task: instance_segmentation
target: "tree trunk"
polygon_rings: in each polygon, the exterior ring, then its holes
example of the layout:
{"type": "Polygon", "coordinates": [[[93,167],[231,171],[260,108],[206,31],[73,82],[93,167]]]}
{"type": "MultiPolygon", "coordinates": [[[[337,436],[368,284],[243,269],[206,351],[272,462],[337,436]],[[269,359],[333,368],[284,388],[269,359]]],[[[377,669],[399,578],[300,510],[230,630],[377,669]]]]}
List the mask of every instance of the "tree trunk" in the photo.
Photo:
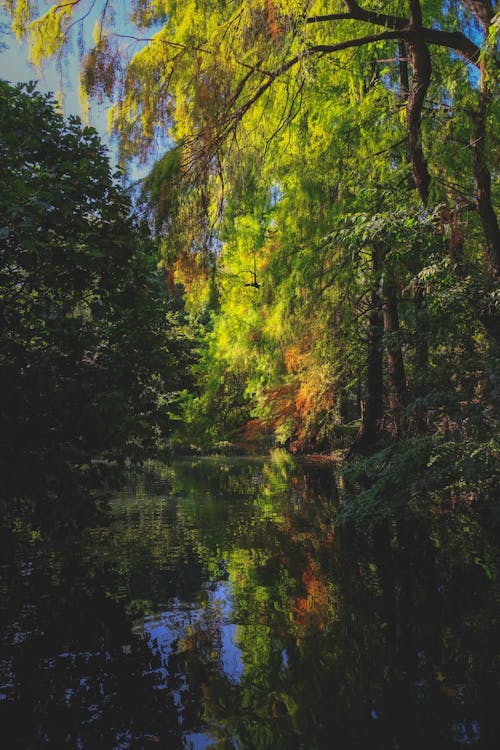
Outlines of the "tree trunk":
{"type": "Polygon", "coordinates": [[[491,176],[487,165],[486,142],[486,130],[488,109],[491,97],[484,80],[482,80],[479,106],[473,115],[473,130],[470,143],[473,161],[473,167],[477,198],[477,206],[483,229],[490,272],[495,280],[500,280],[500,232],[497,217],[493,206],[491,192],[491,176]]]}
{"type": "Polygon", "coordinates": [[[408,50],[405,42],[400,40],[398,47],[398,57],[400,76],[400,95],[402,102],[406,104],[410,91],[408,67],[408,50]]]}
{"type": "Polygon", "coordinates": [[[422,283],[417,281],[414,286],[414,296],[416,336],[415,358],[417,371],[422,381],[427,377],[429,362],[429,344],[428,340],[429,330],[429,324],[425,296],[425,291],[422,283]]]}
{"type": "Polygon", "coordinates": [[[409,0],[410,12],[410,33],[406,44],[413,72],[407,107],[408,144],[414,182],[419,193],[423,204],[427,205],[431,180],[421,141],[421,120],[425,98],[430,84],[432,69],[431,58],[424,36],[420,4],[419,0],[409,0]]]}
{"type": "Polygon", "coordinates": [[[365,396],[361,403],[361,427],[347,458],[357,454],[367,454],[375,447],[378,441],[380,426],[383,416],[383,355],[382,348],[383,326],[379,288],[379,280],[381,265],[381,255],[379,249],[374,247],[372,251],[372,262],[373,280],[371,296],[371,309],[368,326],[366,387],[365,396]]]}
{"type": "MultiPolygon", "coordinates": [[[[425,296],[425,292],[422,282],[416,281],[414,285],[415,334],[415,394],[418,400],[425,392],[425,387],[428,375],[429,361],[429,322],[425,296]]],[[[417,405],[415,409],[415,415],[417,428],[420,433],[425,432],[427,427],[426,423],[424,410],[421,404],[417,400],[417,405]]]]}
{"type": "Polygon", "coordinates": [[[481,24],[485,33],[487,33],[492,20],[494,16],[494,11],[492,5],[491,0],[462,0],[463,3],[478,20],[481,24]]]}
{"type": "Polygon", "coordinates": [[[403,426],[403,411],[407,401],[407,395],[404,363],[399,330],[399,323],[398,306],[395,283],[392,271],[385,273],[382,285],[382,303],[383,325],[387,363],[389,402],[389,407],[393,425],[392,432],[395,437],[400,436],[403,426]]]}

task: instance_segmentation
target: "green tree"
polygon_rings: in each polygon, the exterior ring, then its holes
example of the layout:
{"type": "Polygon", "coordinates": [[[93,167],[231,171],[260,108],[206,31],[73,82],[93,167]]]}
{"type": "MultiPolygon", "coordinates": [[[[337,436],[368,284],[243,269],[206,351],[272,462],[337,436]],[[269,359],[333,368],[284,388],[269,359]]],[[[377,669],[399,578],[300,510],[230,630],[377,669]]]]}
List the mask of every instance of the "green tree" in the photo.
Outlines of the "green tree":
{"type": "Polygon", "coordinates": [[[0,291],[1,295],[0,372],[1,457],[4,495],[51,497],[74,491],[75,482],[88,489],[110,472],[110,467],[144,458],[171,430],[176,392],[185,386],[188,346],[176,308],[180,303],[167,295],[157,267],[156,249],[146,231],[134,223],[128,198],[112,174],[106,153],[93,129],[83,128],[77,118],[62,119],[50,97],[36,93],[32,84],[14,87],[0,82],[1,133],[0,138],[0,172],[1,240],[0,291]]]}
{"type": "MultiPolygon", "coordinates": [[[[271,108],[283,122],[306,111],[317,81],[326,71],[330,80],[330,97],[334,100],[339,90],[347,89],[358,106],[372,87],[400,90],[405,122],[405,137],[413,182],[424,205],[439,192],[441,157],[434,144],[462,138],[464,114],[468,118],[467,193],[475,186],[475,202],[483,232],[488,265],[496,278],[500,268],[500,237],[492,192],[489,130],[495,97],[497,24],[492,0],[455,0],[450,3],[394,0],[389,4],[367,8],[352,0],[331,3],[296,0],[240,0],[234,3],[161,1],[133,3],[130,21],[140,32],[123,33],[123,19],[117,21],[113,2],[102,3],[97,14],[95,4],[84,0],[56,5],[49,3],[48,11],[38,17],[29,2],[4,0],[18,35],[30,37],[32,59],[37,62],[64,49],[76,24],[97,15],[94,44],[84,61],[83,84],[86,93],[115,98],[110,120],[123,141],[124,153],[144,152],[154,143],[159,127],[168,129],[176,142],[183,142],[185,169],[195,169],[204,179],[225,159],[237,134],[249,142],[259,114],[271,108]],[[450,123],[449,113],[459,114],[458,127],[450,123]],[[151,37],[140,34],[145,28],[152,30],[151,37]]],[[[266,120],[266,137],[273,135],[272,117],[266,120]]]]}
{"type": "MultiPolygon", "coordinates": [[[[440,371],[439,392],[461,392],[461,355],[447,347],[438,320],[445,303],[443,288],[457,301],[457,316],[447,316],[448,340],[461,340],[477,366],[476,386],[467,385],[467,404],[490,371],[492,345],[499,340],[495,291],[499,266],[499,232],[495,208],[499,186],[494,166],[497,145],[492,135],[498,112],[496,6],[488,0],[455,0],[449,3],[396,0],[364,7],[350,0],[308,3],[297,0],[249,0],[224,3],[193,0],[187,3],[137,1],[130,22],[141,31],[127,33],[106,2],[99,11],[95,42],[84,61],[82,81],[85,93],[112,99],[111,124],[120,137],[124,157],[147,154],[161,131],[172,137],[176,151],[154,170],[149,193],[158,204],[167,245],[184,257],[184,269],[199,270],[201,256],[212,253],[210,288],[216,275],[219,296],[208,341],[205,375],[200,378],[213,413],[241,403],[241,374],[246,382],[244,411],[249,407],[281,441],[309,448],[318,437],[331,444],[334,424],[362,417],[359,445],[370,451],[382,440],[404,436],[409,424],[422,433],[432,425],[423,405],[434,372],[440,371]],[[213,373],[235,387],[232,394],[213,387],[213,373]],[[447,375],[437,363],[445,351],[453,365],[447,375]],[[177,175],[189,188],[190,198],[177,189],[177,175]],[[473,321],[468,329],[461,314],[466,308],[473,321]],[[180,254],[178,226],[186,223],[180,254]]],[[[97,7],[82,1],[52,7],[37,19],[24,3],[7,2],[19,35],[30,36],[34,58],[64,50],[82,10],[97,7]]],[[[199,276],[188,297],[200,296],[199,276]]]]}

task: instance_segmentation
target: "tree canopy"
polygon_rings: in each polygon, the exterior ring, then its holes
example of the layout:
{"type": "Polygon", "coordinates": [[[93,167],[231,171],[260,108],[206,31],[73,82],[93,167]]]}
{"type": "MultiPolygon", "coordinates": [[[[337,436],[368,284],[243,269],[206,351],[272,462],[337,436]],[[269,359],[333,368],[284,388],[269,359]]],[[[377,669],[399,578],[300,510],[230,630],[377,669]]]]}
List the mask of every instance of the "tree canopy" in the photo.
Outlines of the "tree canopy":
{"type": "MultiPolygon", "coordinates": [[[[97,3],[82,0],[51,6],[39,17],[29,3],[4,0],[3,4],[12,15],[15,32],[30,39],[32,59],[38,61],[65,48],[75,28],[97,14],[93,46],[83,57],[82,86],[87,94],[110,97],[114,102],[110,115],[111,126],[119,134],[125,153],[146,152],[160,130],[167,130],[177,143],[183,143],[185,167],[201,170],[205,178],[242,138],[252,141],[253,131],[262,127],[268,140],[290,120],[308,117],[310,102],[317,99],[319,82],[328,80],[329,99],[335,103],[348,91],[352,105],[363,104],[371,88],[396,93],[400,100],[379,101],[390,121],[403,109],[408,154],[414,183],[424,204],[432,197],[442,198],[440,167],[430,143],[425,143],[426,128],[441,146],[451,137],[463,142],[463,135],[450,120],[460,112],[474,121],[469,140],[469,182],[475,181],[477,206],[484,232],[491,270],[497,277],[500,269],[499,228],[492,202],[488,161],[487,120],[495,90],[497,21],[492,0],[455,0],[451,3],[396,0],[366,8],[350,0],[329,3],[300,0],[240,0],[236,2],[135,2],[126,21],[111,2],[97,3]]],[[[473,185],[463,187],[467,196],[473,185]]]]}
{"type": "MultiPolygon", "coordinates": [[[[188,308],[204,327],[202,354],[196,367],[197,391],[183,394],[186,440],[269,437],[298,451],[353,444],[353,455],[407,440],[416,467],[437,465],[453,443],[463,455],[482,450],[494,428],[499,336],[498,283],[500,251],[498,221],[498,16],[491,0],[331,2],[296,0],[201,0],[134,3],[127,19],[114,4],[78,1],[52,6],[42,16],[26,2],[5,2],[19,36],[29,36],[34,61],[65,51],[79,28],[83,91],[86,96],[110,99],[110,129],[119,136],[122,158],[148,158],[158,147],[166,149],[143,184],[142,196],[161,241],[171,280],[184,284],[188,308]],[[85,23],[95,23],[93,43],[86,47],[85,23]]],[[[451,485],[465,483],[464,470],[442,480],[451,485]]]]}
{"type": "Polygon", "coordinates": [[[80,482],[88,489],[108,474],[111,466],[142,459],[171,428],[173,393],[185,385],[188,346],[182,336],[174,299],[169,300],[158,272],[155,248],[147,232],[132,219],[129,200],[110,170],[109,159],[94,130],[73,117],[66,121],[55,110],[52,98],[36,93],[33,85],[13,87],[0,82],[0,106],[2,129],[0,136],[0,169],[1,239],[0,290],[1,294],[0,373],[1,454],[4,497],[51,497],[71,493],[80,482]]]}

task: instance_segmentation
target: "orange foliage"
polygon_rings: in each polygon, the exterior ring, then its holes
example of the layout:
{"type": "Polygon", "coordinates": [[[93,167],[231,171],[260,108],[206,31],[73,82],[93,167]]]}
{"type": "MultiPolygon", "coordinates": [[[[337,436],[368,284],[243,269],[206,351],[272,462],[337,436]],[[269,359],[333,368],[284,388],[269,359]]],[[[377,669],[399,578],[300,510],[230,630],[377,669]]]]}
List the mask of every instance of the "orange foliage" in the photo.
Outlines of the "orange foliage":
{"type": "Polygon", "coordinates": [[[278,20],[276,8],[272,0],[268,0],[267,7],[268,10],[267,17],[269,32],[273,41],[276,41],[279,36],[281,35],[283,30],[278,20]]]}
{"type": "Polygon", "coordinates": [[[293,453],[300,452],[308,447],[311,425],[314,421],[316,416],[333,409],[335,404],[335,397],[334,388],[325,385],[321,378],[313,373],[304,372],[301,363],[307,355],[301,352],[299,348],[291,346],[285,354],[287,370],[295,375],[293,380],[279,387],[269,389],[265,397],[265,409],[269,416],[264,418],[250,420],[243,428],[243,434],[244,440],[250,442],[255,441],[258,437],[271,434],[281,426],[288,423],[291,427],[292,437],[289,447],[293,453]],[[296,370],[302,370],[301,374],[296,370]]]}
{"type": "Polygon", "coordinates": [[[202,267],[198,261],[196,254],[187,252],[179,255],[176,262],[174,272],[178,273],[179,279],[188,289],[190,285],[195,279],[198,279],[204,275],[204,272],[202,267]]]}
{"type": "Polygon", "coordinates": [[[168,290],[172,291],[175,287],[175,274],[174,270],[170,268],[166,270],[165,280],[165,284],[168,290]]]}
{"type": "Polygon", "coordinates": [[[285,352],[284,357],[285,366],[288,373],[296,373],[304,368],[309,353],[310,343],[310,336],[306,336],[300,341],[289,346],[285,352]]]}
{"type": "Polygon", "coordinates": [[[274,427],[272,420],[261,419],[259,418],[255,418],[248,421],[243,427],[242,435],[243,441],[241,445],[254,442],[260,437],[272,434],[274,427]]]}
{"type": "Polygon", "coordinates": [[[335,397],[333,387],[325,387],[321,381],[312,379],[311,381],[301,381],[296,392],[294,407],[295,406],[294,414],[296,426],[295,435],[293,442],[290,447],[293,452],[300,452],[306,448],[309,435],[309,431],[310,427],[308,418],[322,412],[332,410],[335,404],[335,397]]]}
{"type": "Polygon", "coordinates": [[[267,434],[272,434],[277,427],[282,424],[293,414],[294,396],[293,392],[294,384],[287,384],[278,388],[272,389],[267,393],[265,401],[266,408],[271,407],[272,417],[267,418],[256,418],[251,420],[244,425],[243,432],[244,439],[250,441],[254,440],[258,437],[267,434]]]}
{"type": "Polygon", "coordinates": [[[316,410],[332,408],[335,402],[332,389],[326,388],[320,383],[314,382],[302,382],[299,387],[296,395],[295,404],[297,416],[304,417],[309,413],[316,410]]]}
{"type": "Polygon", "coordinates": [[[295,622],[300,626],[308,626],[318,630],[322,630],[328,617],[330,598],[330,592],[326,580],[311,562],[301,576],[306,589],[306,596],[295,599],[293,603],[293,609],[295,613],[295,622]]]}

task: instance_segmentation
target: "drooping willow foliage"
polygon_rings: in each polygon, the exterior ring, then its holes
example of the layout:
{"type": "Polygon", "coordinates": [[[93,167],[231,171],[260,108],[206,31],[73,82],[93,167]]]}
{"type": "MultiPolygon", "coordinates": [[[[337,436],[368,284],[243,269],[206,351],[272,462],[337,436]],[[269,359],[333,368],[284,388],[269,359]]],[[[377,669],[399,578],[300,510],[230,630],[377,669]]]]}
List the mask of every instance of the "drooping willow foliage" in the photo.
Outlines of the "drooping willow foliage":
{"type": "MultiPolygon", "coordinates": [[[[33,61],[65,51],[79,33],[84,96],[110,100],[110,128],[119,138],[123,158],[146,158],[165,141],[171,149],[155,163],[142,194],[163,244],[170,281],[184,283],[189,308],[204,326],[202,352],[197,366],[198,392],[185,395],[185,441],[274,439],[301,451],[354,443],[353,453],[366,453],[404,439],[426,440],[427,452],[412,448],[420,472],[449,441],[469,452],[492,436],[498,392],[498,279],[500,271],[500,238],[498,226],[498,16],[491,0],[406,0],[378,1],[235,0],[141,1],[132,3],[128,17],[118,3],[77,1],[49,7],[44,15],[30,2],[4,2],[19,36],[29,37],[33,61]],[[90,25],[95,26],[92,45],[85,45],[90,25]]],[[[442,481],[451,485],[467,482],[461,474],[442,481]]]]}

